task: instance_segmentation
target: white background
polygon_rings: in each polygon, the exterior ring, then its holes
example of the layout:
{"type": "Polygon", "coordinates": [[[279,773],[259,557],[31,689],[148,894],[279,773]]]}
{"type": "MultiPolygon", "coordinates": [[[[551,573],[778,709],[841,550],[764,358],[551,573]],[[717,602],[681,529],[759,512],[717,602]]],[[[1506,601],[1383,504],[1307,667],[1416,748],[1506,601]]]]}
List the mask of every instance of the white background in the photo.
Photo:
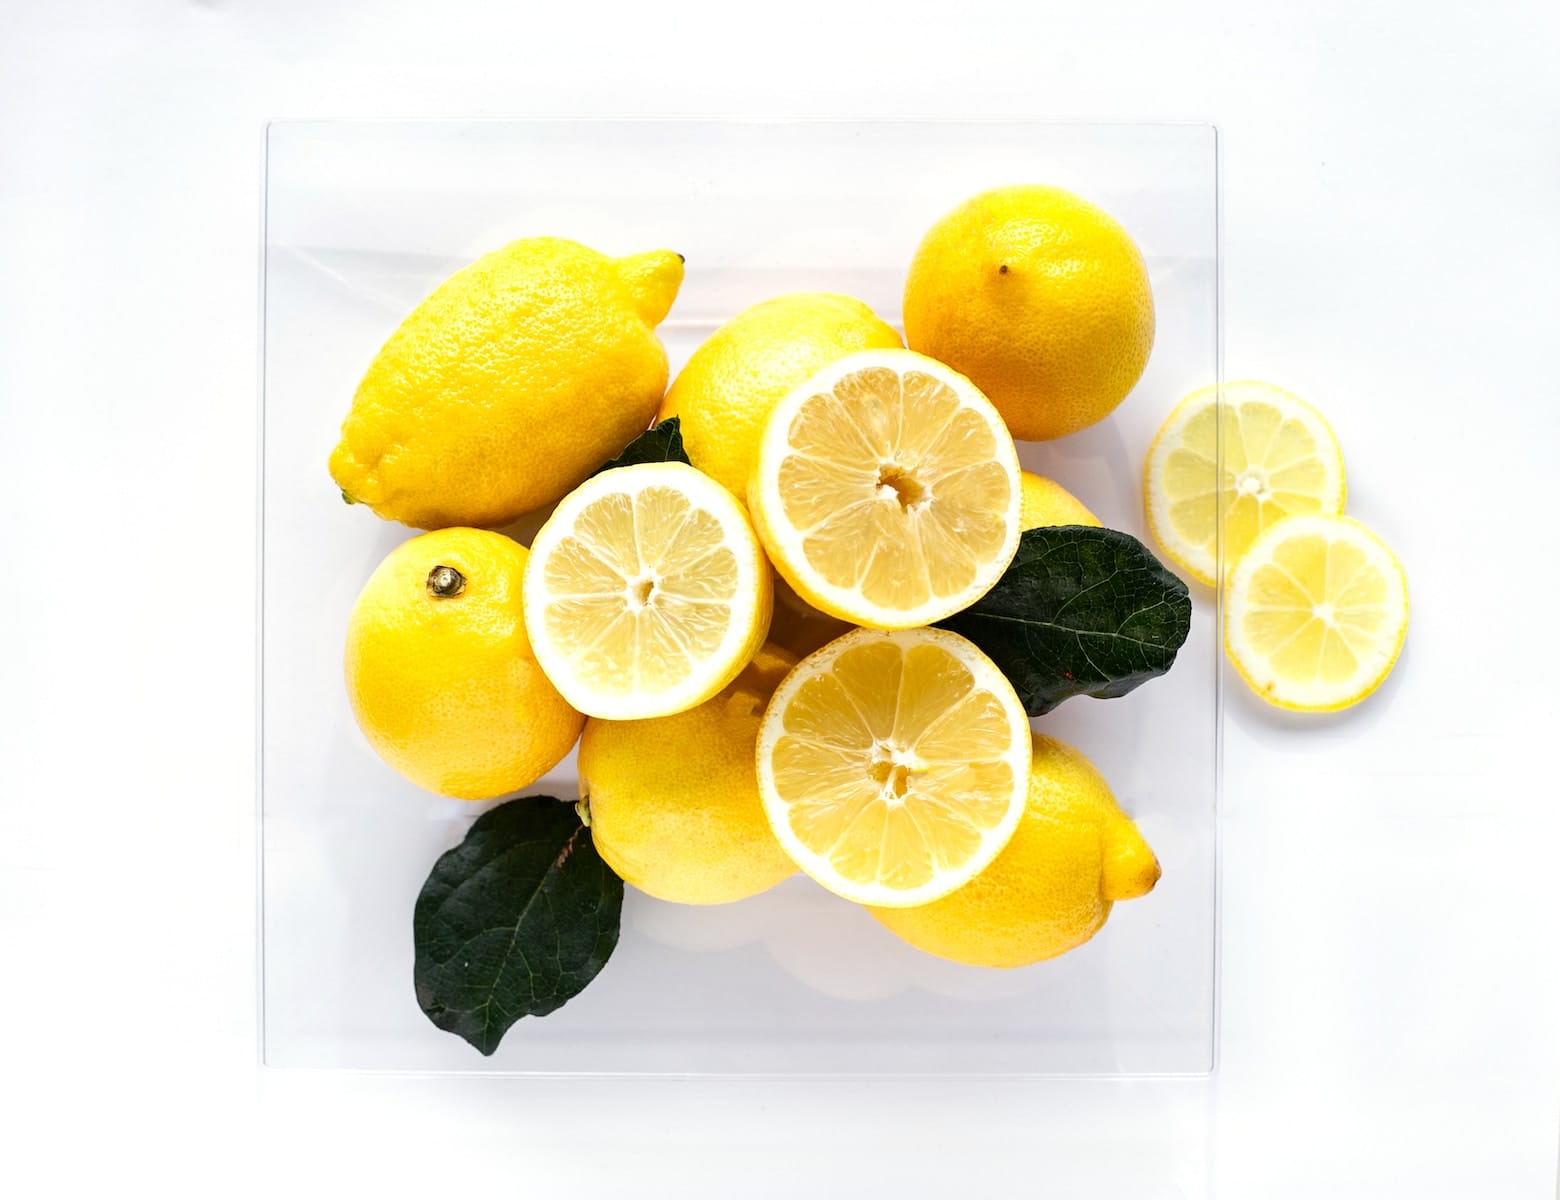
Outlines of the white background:
{"type": "Polygon", "coordinates": [[[114,1194],[138,1178],[165,1193],[711,1195],[1027,1194],[1153,1197],[1547,1197],[1554,1194],[1560,1105],[1560,946],[1554,865],[1557,853],[1553,457],[1560,446],[1554,359],[1560,310],[1560,12],[1553,4],[1049,5],[843,3],[603,5],[5,0],[0,10],[0,1042],[0,1187],[19,1196],[114,1194]],[[1232,692],[1227,723],[1222,1064],[1211,1083],[858,1085],[480,1080],[261,1072],[254,1066],[253,784],[257,226],[262,122],[275,117],[701,112],[962,114],[1215,120],[1223,131],[1227,376],[1269,376],[1316,400],[1334,420],[1350,462],[1351,508],[1397,546],[1409,571],[1415,618],[1398,672],[1366,707],[1324,722],[1280,718],[1232,692]]]}

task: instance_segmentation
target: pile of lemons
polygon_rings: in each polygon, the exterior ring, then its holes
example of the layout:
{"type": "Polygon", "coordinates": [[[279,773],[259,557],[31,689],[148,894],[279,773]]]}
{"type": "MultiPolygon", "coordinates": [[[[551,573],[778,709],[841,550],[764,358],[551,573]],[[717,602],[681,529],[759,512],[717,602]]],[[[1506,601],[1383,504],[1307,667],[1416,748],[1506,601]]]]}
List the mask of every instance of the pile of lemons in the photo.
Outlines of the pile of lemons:
{"type": "MultiPolygon", "coordinates": [[[[363,734],[386,763],[420,786],[448,797],[488,800],[532,785],[578,743],[581,812],[603,859],[628,882],[663,900],[707,905],[753,896],[801,869],[914,945],[961,962],[1010,967],[1052,957],[1091,938],[1117,900],[1143,895],[1159,880],[1159,864],[1094,767],[1071,747],[1034,733],[1010,682],[974,644],[932,624],[975,603],[1007,569],[1025,528],[1100,522],[1059,484],[1020,470],[1013,439],[1059,438],[1107,417],[1139,380],[1154,342],[1154,310],[1147,268],[1127,232],[1103,210],[1059,188],[1016,185],[977,195],[935,222],[913,258],[904,293],[905,340],[858,299],[823,293],[781,295],[739,313],[702,343],[673,381],[655,328],[673,308],[685,263],[669,250],[613,258],[562,238],[523,238],[446,279],[392,334],[363,377],[329,466],[345,499],[427,532],[398,546],[368,579],[349,618],[347,688],[363,734]],[[649,426],[676,416],[688,459],[602,468],[649,426]],[[549,512],[528,548],[498,530],[536,512],[549,512]]],[[[1169,551],[1199,579],[1217,569],[1217,519],[1198,473],[1208,456],[1206,406],[1188,399],[1149,455],[1150,521],[1169,551]]],[[[1290,551],[1255,537],[1239,568],[1251,577],[1229,609],[1246,662],[1278,629],[1271,571],[1289,579],[1290,551]]],[[[1325,594],[1338,623],[1357,628],[1361,582],[1325,594]]],[[[1264,500],[1287,494],[1288,454],[1274,437],[1264,500]]],[[[1334,481],[1326,461],[1307,486],[1327,510],[1334,481]]],[[[1231,508],[1231,528],[1254,524],[1231,508]]]]}

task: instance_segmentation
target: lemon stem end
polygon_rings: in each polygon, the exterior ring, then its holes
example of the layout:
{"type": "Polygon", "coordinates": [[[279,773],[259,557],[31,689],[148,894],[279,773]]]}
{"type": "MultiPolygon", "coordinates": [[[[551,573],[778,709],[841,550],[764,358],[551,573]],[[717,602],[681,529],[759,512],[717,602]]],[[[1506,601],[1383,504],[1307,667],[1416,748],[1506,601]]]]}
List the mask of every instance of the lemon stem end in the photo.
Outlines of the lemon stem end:
{"type": "Polygon", "coordinates": [[[430,595],[438,599],[446,599],[456,597],[464,591],[466,584],[466,577],[455,568],[445,565],[438,565],[431,570],[427,579],[427,590],[430,595]]]}

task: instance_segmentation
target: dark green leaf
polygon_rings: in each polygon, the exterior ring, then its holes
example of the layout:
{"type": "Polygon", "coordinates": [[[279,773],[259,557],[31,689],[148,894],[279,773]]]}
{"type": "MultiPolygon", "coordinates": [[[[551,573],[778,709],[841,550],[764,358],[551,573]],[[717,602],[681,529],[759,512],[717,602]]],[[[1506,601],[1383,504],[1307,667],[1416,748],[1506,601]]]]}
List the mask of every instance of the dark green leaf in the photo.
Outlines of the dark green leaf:
{"type": "Polygon", "coordinates": [[[672,416],[635,438],[618,457],[603,466],[602,471],[643,463],[673,461],[686,463],[690,461],[684,449],[680,429],[679,417],[672,416]]]}
{"type": "Polygon", "coordinates": [[[1115,530],[1079,526],[1040,527],[1023,533],[1017,555],[995,587],[973,606],[939,624],[974,641],[1006,673],[1031,717],[1043,714],[1071,696],[1119,697],[1170,668],[1190,629],[1191,604],[1187,587],[1132,536],[1115,530]]]}
{"type": "Polygon", "coordinates": [[[437,1027],[459,1035],[485,1055],[491,1055],[510,1026],[521,1017],[549,1014],[583,989],[603,967],[618,941],[624,884],[602,861],[572,805],[550,797],[526,797],[506,803],[481,815],[460,844],[440,857],[420,892],[414,911],[414,979],[418,1004],[437,1027]]]}

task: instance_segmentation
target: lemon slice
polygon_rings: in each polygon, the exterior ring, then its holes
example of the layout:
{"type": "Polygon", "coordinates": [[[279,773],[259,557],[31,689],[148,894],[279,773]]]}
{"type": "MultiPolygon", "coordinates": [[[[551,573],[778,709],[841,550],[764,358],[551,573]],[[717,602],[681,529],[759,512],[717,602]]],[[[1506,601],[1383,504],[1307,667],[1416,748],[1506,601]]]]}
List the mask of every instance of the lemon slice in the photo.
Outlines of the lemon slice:
{"type": "Polygon", "coordinates": [[[735,678],[762,645],[772,612],[772,576],[744,511],[727,490],[688,465],[672,462],[634,465],[597,474],[565,497],[534,539],[525,577],[524,616],[537,660],[560,693],[581,713],[607,719],[648,718],[684,711],[707,700],[735,678]]]}
{"type": "Polygon", "coordinates": [[[768,818],[782,846],[799,866],[827,889],[852,900],[885,908],[926,904],[960,887],[990,863],[1010,839],[1024,810],[1032,745],[1028,719],[1009,681],[977,647],[956,634],[935,628],[903,631],[855,630],[803,660],[778,687],[761,722],[757,752],[759,786],[768,818]]]}
{"type": "Polygon", "coordinates": [[[1409,610],[1406,579],[1401,564],[1388,546],[1368,528],[1347,517],[1303,516],[1285,519],[1258,536],[1229,576],[1225,601],[1225,649],[1230,659],[1252,690],[1279,707],[1311,711],[1330,711],[1350,706],[1372,693],[1391,671],[1405,640],[1409,610]]]}
{"type": "Polygon", "coordinates": [[[1013,442],[994,407],[969,380],[933,360],[906,350],[867,350],[839,359],[782,399],[766,424],[748,494],[750,511],[772,562],[800,597],[815,608],[853,624],[877,628],[908,628],[929,624],[971,605],[997,581],[1017,550],[1020,527],[1019,467],[1013,442]]]}
{"type": "Polygon", "coordinates": [[[1213,586],[1217,572],[1217,538],[1221,514],[1224,526],[1224,562],[1232,568],[1258,534],[1285,516],[1312,513],[1336,515],[1343,511],[1347,486],[1341,452],[1332,430],[1320,413],[1302,399],[1263,381],[1239,381],[1223,385],[1223,473],[1218,472],[1218,387],[1205,387],[1186,396],[1163,423],[1148,453],[1145,466],[1145,506],[1149,528],[1168,556],[1200,582],[1213,586]]]}

